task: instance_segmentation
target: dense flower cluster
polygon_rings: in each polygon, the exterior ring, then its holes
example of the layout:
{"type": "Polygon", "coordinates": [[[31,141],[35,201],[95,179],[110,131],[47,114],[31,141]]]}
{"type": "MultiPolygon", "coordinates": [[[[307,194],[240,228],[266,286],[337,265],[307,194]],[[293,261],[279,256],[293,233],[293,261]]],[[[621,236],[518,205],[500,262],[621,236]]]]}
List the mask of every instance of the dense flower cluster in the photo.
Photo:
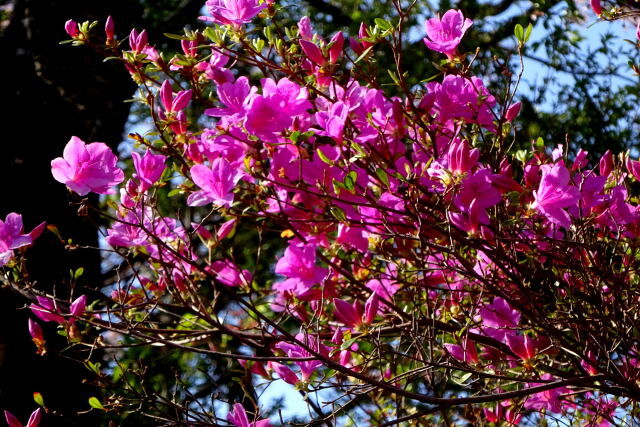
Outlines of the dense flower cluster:
{"type": "MultiPolygon", "coordinates": [[[[145,327],[142,342],[172,343],[166,332],[188,327],[162,327],[143,316],[169,300],[182,305],[202,319],[195,329],[223,331],[241,341],[247,350],[234,356],[257,378],[279,378],[305,392],[326,387],[351,398],[368,393],[382,408],[400,395],[437,413],[461,405],[481,405],[477,412],[489,422],[516,425],[533,414],[556,414],[605,425],[637,390],[640,377],[640,350],[634,340],[611,331],[610,316],[619,311],[634,328],[633,311],[640,297],[636,262],[640,253],[640,214],[637,200],[628,195],[633,181],[640,179],[640,162],[607,152],[592,169],[586,151],[569,156],[561,145],[548,149],[536,144],[516,157],[507,143],[520,104],[501,105],[480,79],[458,64],[465,59],[457,47],[473,22],[454,9],[427,21],[425,45],[451,60],[440,79],[402,96],[391,97],[373,84],[341,74],[347,60],[342,32],[325,42],[305,17],[275,59],[266,58],[248,42],[237,48],[225,43],[229,31],[238,41],[247,36],[243,27],[271,5],[251,0],[210,0],[206,4],[213,26],[208,46],[200,33],[182,42],[183,52],[171,61],[171,70],[184,78],[157,78],[167,71],[144,32],[131,31],[130,51],[120,52],[130,73],[147,89],[159,137],[153,141],[137,138],[145,154],[132,153],[135,172],[122,186],[113,222],[106,231],[106,241],[116,252],[141,258],[126,286],[112,290],[111,318],[89,317],[84,296],[63,309],[55,300],[42,296],[30,307],[38,319],[60,323],[72,339],[82,339],[76,323],[81,317],[92,326],[109,330],[115,320],[132,328],[145,327]],[[282,255],[261,262],[271,266],[271,280],[264,283],[233,254],[233,230],[267,224],[281,232],[282,255]],[[258,82],[223,67],[248,55],[275,72],[258,82]],[[212,308],[222,295],[248,314],[222,321],[212,308]],[[156,204],[167,186],[180,207],[170,216],[156,204]],[[201,102],[207,92],[206,117],[190,121],[185,112],[190,102],[201,102]],[[177,87],[176,82],[192,82],[189,89],[177,87]]],[[[114,154],[102,143],[86,144],[74,136],[52,167],[54,178],[79,195],[110,194],[125,178],[114,154]]],[[[34,235],[23,235],[19,216],[0,222],[0,261],[10,259],[12,250],[31,243],[34,235]]],[[[384,32],[363,24],[357,39],[348,40],[357,57],[377,45],[370,35],[384,32]]],[[[226,419],[235,426],[267,426],[270,421],[251,418],[241,404],[234,404],[226,419]]],[[[45,342],[36,323],[29,327],[40,351],[45,342]]],[[[77,26],[66,24],[70,37],[79,38],[77,26]]],[[[384,415],[403,417],[401,407],[384,415]]]]}

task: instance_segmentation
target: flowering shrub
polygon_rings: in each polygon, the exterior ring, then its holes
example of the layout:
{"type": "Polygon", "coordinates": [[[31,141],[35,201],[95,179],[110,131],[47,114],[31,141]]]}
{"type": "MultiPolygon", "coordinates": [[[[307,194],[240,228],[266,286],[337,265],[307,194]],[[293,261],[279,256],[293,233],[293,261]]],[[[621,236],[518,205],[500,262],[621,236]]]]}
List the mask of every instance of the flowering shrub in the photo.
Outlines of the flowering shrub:
{"type": "MultiPolygon", "coordinates": [[[[441,58],[441,77],[420,87],[408,87],[399,59],[403,51],[401,25],[381,20],[362,28],[346,49],[342,32],[325,40],[305,17],[295,29],[278,27],[276,3],[244,0],[207,1],[209,28],[180,35],[182,51],[168,61],[150,44],[145,31],[131,30],[127,46],[115,40],[114,22],[106,22],[109,56],[120,59],[138,84],[156,129],[148,135],[134,135],[133,173],[102,213],[111,220],[105,240],[123,263],[107,297],[61,301],[28,288],[34,294],[33,314],[42,321],[59,323],[72,345],[93,348],[156,346],[228,359],[244,372],[247,390],[280,378],[303,394],[317,423],[354,417],[372,425],[392,425],[407,421],[510,425],[557,417],[589,425],[609,425],[624,417],[637,419],[640,372],[638,333],[640,218],[637,199],[630,194],[640,166],[625,153],[594,159],[537,141],[527,150],[513,150],[514,122],[520,108],[512,92],[492,95],[479,77],[471,75],[468,59],[457,47],[473,22],[454,9],[427,21],[425,45],[441,58]],[[390,97],[363,67],[374,65],[377,49],[397,57],[398,69],[388,71],[402,96],[390,97]],[[256,229],[250,260],[234,251],[234,238],[244,229],[256,229]],[[283,253],[272,259],[261,250],[265,230],[280,232],[283,253]],[[226,351],[225,339],[242,343],[235,351],[226,351]],[[192,118],[196,106],[206,114],[192,118]],[[172,211],[160,206],[169,199],[172,211]]],[[[234,426],[270,425],[251,391],[242,403],[227,402],[222,395],[207,396],[210,402],[185,405],[162,394],[142,394],[128,401],[115,394],[90,401],[92,408],[120,413],[137,407],[152,416],[187,425],[218,425],[221,416],[234,426]]],[[[73,138],[52,166],[53,177],[79,196],[113,193],[125,176],[107,145],[73,138]]],[[[0,235],[0,260],[12,258],[12,250],[32,243],[34,236],[22,235],[22,224],[13,217],[0,235]]],[[[75,44],[91,43],[89,23],[64,26],[75,44]]],[[[28,325],[39,353],[47,351],[42,331],[34,320],[28,325]]],[[[103,384],[120,379],[89,362],[103,384]]],[[[398,8],[399,23],[414,10],[398,8]]],[[[520,31],[520,48],[529,36],[520,31]]]]}

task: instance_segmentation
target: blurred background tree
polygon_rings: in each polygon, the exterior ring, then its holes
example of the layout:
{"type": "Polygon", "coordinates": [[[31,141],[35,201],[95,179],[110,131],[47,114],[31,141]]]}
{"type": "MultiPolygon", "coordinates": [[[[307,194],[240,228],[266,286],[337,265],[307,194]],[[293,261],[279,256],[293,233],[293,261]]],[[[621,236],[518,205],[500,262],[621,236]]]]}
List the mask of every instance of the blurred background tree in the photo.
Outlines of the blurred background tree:
{"type": "MultiPolygon", "coordinates": [[[[98,247],[97,219],[90,216],[79,217],[66,190],[51,178],[50,164],[73,134],[87,141],[103,141],[116,149],[131,125],[143,123],[145,118],[123,101],[132,97],[136,88],[124,68],[116,61],[103,63],[101,57],[88,48],[73,49],[58,42],[67,38],[62,26],[67,19],[101,21],[93,32],[97,35],[108,14],[112,14],[121,41],[132,27],[148,29],[151,44],[179,47],[161,33],[180,33],[184,25],[194,29],[203,25],[196,20],[205,1],[177,0],[115,0],[106,4],[76,0],[0,0],[0,51],[5,61],[1,69],[4,141],[0,147],[0,177],[5,184],[5,201],[0,207],[0,216],[13,211],[22,213],[28,228],[42,221],[56,225],[63,237],[80,246],[98,247]]],[[[534,25],[533,38],[524,51],[526,69],[534,71],[517,93],[524,106],[518,120],[520,131],[516,143],[524,146],[540,136],[550,145],[569,143],[571,148],[582,147],[596,153],[636,148],[638,140],[638,81],[625,63],[638,55],[634,45],[619,42],[610,25],[596,36],[584,37],[595,18],[585,3],[570,1],[438,1],[416,0],[406,25],[408,29],[402,66],[408,72],[410,84],[417,90],[439,73],[435,65],[441,58],[424,47],[424,20],[450,8],[460,9],[475,22],[460,49],[473,53],[479,48],[473,72],[483,77],[494,95],[502,98],[507,91],[505,75],[520,68],[513,33],[514,25],[534,25]]],[[[99,392],[81,383],[90,374],[83,366],[56,356],[36,357],[26,329],[27,312],[21,309],[27,302],[19,295],[3,289],[0,331],[0,406],[25,419],[34,407],[32,392],[41,391],[47,405],[65,418],[47,417],[47,425],[98,425],[98,421],[73,415],[88,408],[87,397],[99,392]]],[[[140,378],[131,383],[166,395],[177,394],[187,401],[206,399],[217,393],[238,400],[247,387],[228,361],[153,349],[136,349],[119,355],[122,365],[139,367],[140,378]]],[[[304,15],[311,16],[317,32],[327,38],[339,30],[356,37],[361,22],[371,26],[375,18],[396,19],[393,0],[309,0],[302,2],[282,0],[282,25],[293,26],[304,15]]],[[[45,233],[29,254],[32,276],[43,289],[65,296],[69,271],[83,266],[85,270],[80,285],[97,291],[109,280],[101,269],[100,254],[95,250],[70,250],[52,233],[45,233]]],[[[384,71],[393,58],[385,48],[376,49],[379,70],[384,71]]],[[[157,425],[133,413],[123,425],[157,425]]],[[[253,235],[239,227],[243,249],[250,252],[253,235]]],[[[378,71],[378,83],[385,88],[391,77],[378,71]]],[[[269,250],[275,254],[280,244],[274,238],[269,250]]],[[[246,255],[243,267],[250,267],[251,257],[246,255]]],[[[138,393],[141,389],[133,388],[123,393],[138,393]]],[[[168,408],[158,406],[158,415],[168,408]]]]}

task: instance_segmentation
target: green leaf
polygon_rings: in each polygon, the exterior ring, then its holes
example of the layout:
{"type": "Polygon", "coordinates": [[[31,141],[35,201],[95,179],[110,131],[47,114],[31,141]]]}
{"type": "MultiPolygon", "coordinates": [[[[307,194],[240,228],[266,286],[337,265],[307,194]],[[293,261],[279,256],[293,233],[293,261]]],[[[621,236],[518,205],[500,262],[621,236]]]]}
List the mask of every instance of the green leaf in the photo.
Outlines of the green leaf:
{"type": "Polygon", "coordinates": [[[529,39],[531,35],[533,27],[531,23],[530,22],[526,29],[524,36],[524,43],[526,43],[529,39]]]}
{"type": "Polygon", "coordinates": [[[370,46],[354,61],[354,65],[355,64],[359,62],[366,57],[370,53],[374,46],[370,46]]]}
{"type": "Polygon", "coordinates": [[[382,18],[375,18],[374,23],[375,21],[376,26],[382,30],[383,31],[387,31],[392,29],[393,25],[388,21],[382,18]]]}
{"type": "Polygon", "coordinates": [[[320,148],[316,148],[318,149],[316,151],[320,159],[325,163],[331,166],[335,165],[333,164],[335,163],[328,158],[327,158],[320,148]]]}
{"type": "Polygon", "coordinates": [[[346,221],[346,215],[344,211],[340,208],[336,206],[330,208],[330,211],[333,216],[340,221],[346,221]]]}
{"type": "Polygon", "coordinates": [[[345,187],[348,191],[353,192],[355,188],[355,186],[357,179],[357,173],[354,171],[350,171],[345,177],[343,182],[345,187]]]}
{"type": "Polygon", "coordinates": [[[516,38],[521,44],[524,43],[524,29],[521,24],[516,24],[514,31],[515,36],[516,38]]]}
{"type": "Polygon", "coordinates": [[[178,195],[183,194],[183,190],[181,189],[174,189],[170,191],[167,196],[170,198],[174,197],[178,195]]]}
{"type": "Polygon", "coordinates": [[[73,275],[73,279],[77,280],[79,278],[83,275],[84,271],[83,267],[80,267],[75,271],[73,275]]]}
{"type": "Polygon", "coordinates": [[[89,398],[88,402],[91,407],[96,409],[103,410],[105,409],[103,405],[101,403],[98,398],[94,397],[90,397],[92,398],[89,398]]]}
{"type": "Polygon", "coordinates": [[[387,71],[390,76],[396,85],[400,85],[399,80],[397,76],[395,74],[391,69],[387,69],[387,71]]]}
{"type": "Polygon", "coordinates": [[[172,39],[179,40],[188,40],[188,38],[183,35],[174,34],[170,33],[163,33],[165,37],[172,39]]]}
{"type": "Polygon", "coordinates": [[[389,179],[387,174],[385,170],[381,168],[377,168],[379,169],[376,169],[376,174],[379,180],[387,187],[389,187],[389,179]]]}
{"type": "Polygon", "coordinates": [[[45,406],[42,394],[38,392],[34,392],[33,394],[33,398],[36,404],[42,407],[46,407],[45,406]]]}

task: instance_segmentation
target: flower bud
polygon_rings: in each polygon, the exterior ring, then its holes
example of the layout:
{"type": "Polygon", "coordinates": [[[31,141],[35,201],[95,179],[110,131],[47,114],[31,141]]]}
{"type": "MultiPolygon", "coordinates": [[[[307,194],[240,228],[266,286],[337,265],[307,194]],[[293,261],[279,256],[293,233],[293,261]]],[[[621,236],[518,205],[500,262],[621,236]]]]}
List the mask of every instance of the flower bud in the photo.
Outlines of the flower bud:
{"type": "Polygon", "coordinates": [[[372,323],[376,316],[378,312],[379,306],[379,297],[374,291],[365,303],[364,324],[368,324],[372,323]]]}
{"type": "Polygon", "coordinates": [[[75,317],[80,317],[84,314],[86,305],[86,295],[82,295],[74,301],[71,305],[70,309],[70,313],[75,317]]]}
{"type": "Polygon", "coordinates": [[[113,40],[115,36],[114,29],[114,24],[113,20],[111,16],[108,16],[108,17],[105,24],[105,32],[107,40],[108,41],[113,40]]]}
{"type": "Polygon", "coordinates": [[[44,342],[43,333],[41,328],[38,323],[34,321],[31,319],[29,319],[28,322],[29,333],[34,341],[44,342]]]}
{"type": "Polygon", "coordinates": [[[70,37],[75,38],[80,34],[78,28],[77,23],[71,19],[65,22],[65,30],[70,37]]]}

